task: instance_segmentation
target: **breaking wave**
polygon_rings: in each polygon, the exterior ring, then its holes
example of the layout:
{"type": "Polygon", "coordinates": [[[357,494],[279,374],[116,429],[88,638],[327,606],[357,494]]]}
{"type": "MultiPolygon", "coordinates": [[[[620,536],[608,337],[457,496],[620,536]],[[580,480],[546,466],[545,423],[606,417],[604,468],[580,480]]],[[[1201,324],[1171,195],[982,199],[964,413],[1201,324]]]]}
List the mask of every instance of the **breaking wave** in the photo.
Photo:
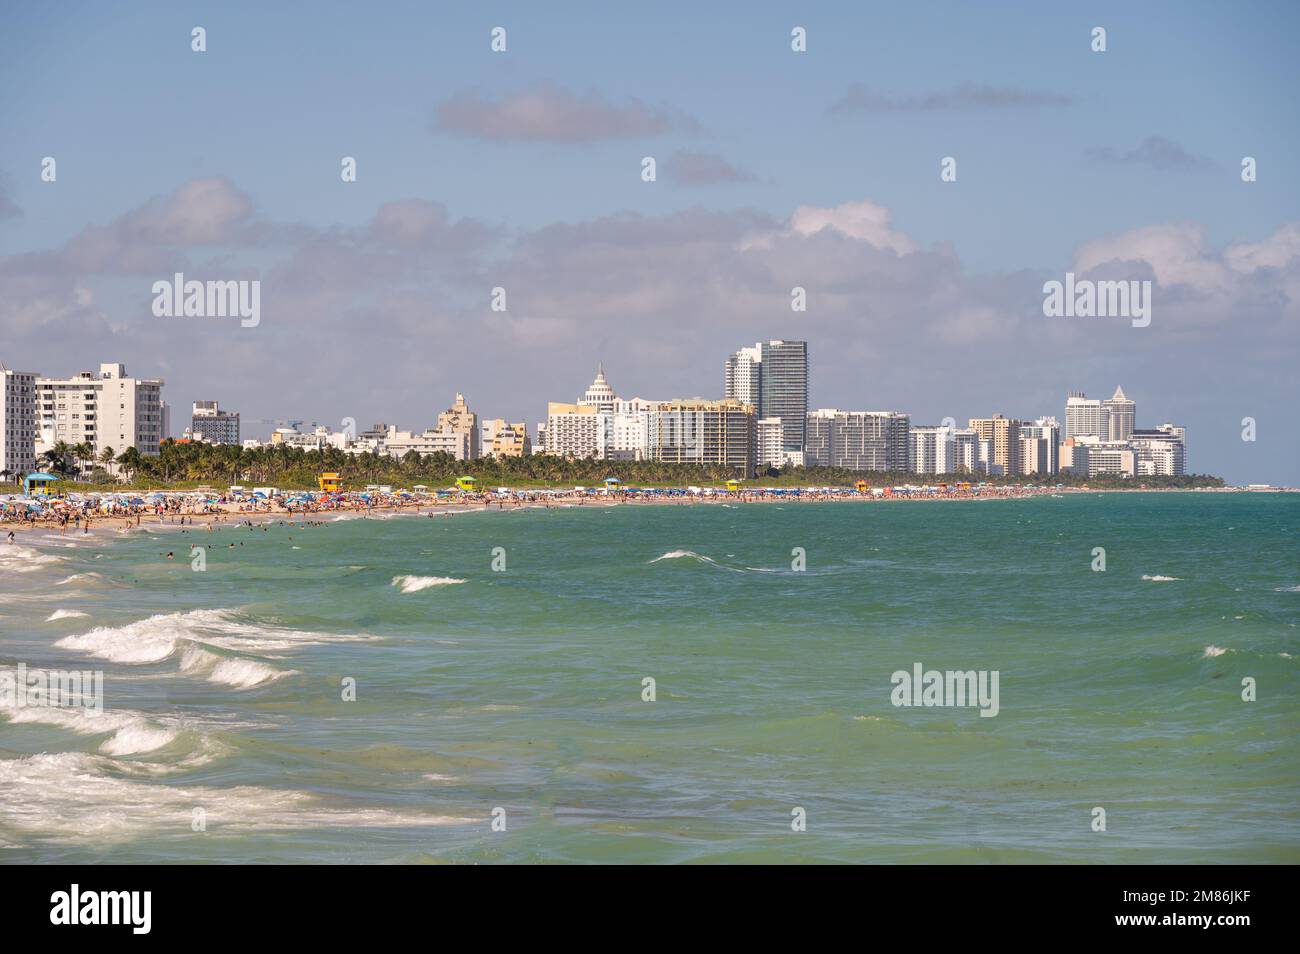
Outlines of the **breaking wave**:
{"type": "Polygon", "coordinates": [[[418,592],[434,586],[466,583],[466,580],[457,578],[432,576],[400,575],[393,578],[391,585],[399,588],[402,593],[407,594],[418,592]]]}

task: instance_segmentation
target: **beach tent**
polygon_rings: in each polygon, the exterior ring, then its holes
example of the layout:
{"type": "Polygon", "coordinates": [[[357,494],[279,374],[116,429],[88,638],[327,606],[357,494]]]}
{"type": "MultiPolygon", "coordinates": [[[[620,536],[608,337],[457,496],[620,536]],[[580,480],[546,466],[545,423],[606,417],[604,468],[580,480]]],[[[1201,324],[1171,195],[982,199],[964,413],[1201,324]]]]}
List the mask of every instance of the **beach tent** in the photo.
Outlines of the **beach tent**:
{"type": "Polygon", "coordinates": [[[60,480],[58,476],[51,474],[39,472],[31,472],[25,478],[23,484],[23,495],[48,494],[51,489],[49,485],[53,482],[60,480]]]}

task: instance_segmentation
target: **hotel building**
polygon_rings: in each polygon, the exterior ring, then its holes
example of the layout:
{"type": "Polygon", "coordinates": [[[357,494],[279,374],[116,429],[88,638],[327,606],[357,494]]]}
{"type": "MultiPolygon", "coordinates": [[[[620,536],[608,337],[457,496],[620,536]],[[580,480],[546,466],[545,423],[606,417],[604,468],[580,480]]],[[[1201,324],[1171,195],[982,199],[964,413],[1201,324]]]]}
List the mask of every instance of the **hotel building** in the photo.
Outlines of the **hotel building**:
{"type": "Polygon", "coordinates": [[[552,455],[582,459],[589,458],[604,458],[606,450],[610,443],[610,431],[612,424],[612,415],[600,412],[597,406],[549,402],[545,431],[545,452],[552,455]]]}

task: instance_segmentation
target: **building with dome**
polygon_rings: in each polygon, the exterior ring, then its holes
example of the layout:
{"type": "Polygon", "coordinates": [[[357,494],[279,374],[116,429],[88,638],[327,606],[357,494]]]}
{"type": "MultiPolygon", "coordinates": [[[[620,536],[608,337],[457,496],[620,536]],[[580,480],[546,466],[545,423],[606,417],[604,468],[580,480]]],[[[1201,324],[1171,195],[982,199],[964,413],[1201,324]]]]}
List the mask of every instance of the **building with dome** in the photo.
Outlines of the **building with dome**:
{"type": "Polygon", "coordinates": [[[599,364],[595,379],[578,403],[580,407],[595,407],[597,411],[613,413],[617,396],[605,377],[603,371],[603,364],[599,364]]]}

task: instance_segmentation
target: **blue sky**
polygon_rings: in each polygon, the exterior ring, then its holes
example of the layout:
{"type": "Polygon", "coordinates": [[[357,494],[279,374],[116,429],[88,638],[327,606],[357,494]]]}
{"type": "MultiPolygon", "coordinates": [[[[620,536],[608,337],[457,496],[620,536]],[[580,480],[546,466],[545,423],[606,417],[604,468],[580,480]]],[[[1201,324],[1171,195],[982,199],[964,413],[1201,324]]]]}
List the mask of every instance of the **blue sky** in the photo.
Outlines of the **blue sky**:
{"type": "MultiPolygon", "coordinates": [[[[1296,4],[1278,3],[1009,4],[743,4],[329,4],[71,4],[10,10],[0,42],[0,185],[14,213],[0,219],[0,290],[9,296],[0,361],[60,375],[112,358],[167,380],[172,405],[214,396],[256,418],[377,419],[423,428],[459,389],[481,414],[538,420],[547,400],[573,400],[602,358],[618,391],[650,397],[717,393],[724,352],[768,335],[810,339],[814,405],[909,410],[918,424],[949,416],[1060,414],[1067,389],[1104,397],[1122,382],[1147,426],[1172,418],[1188,425],[1192,467],[1241,480],[1300,481],[1294,407],[1298,262],[1287,229],[1300,218],[1296,4]],[[169,252],[210,277],[257,275],[265,285],[264,325],[254,332],[159,325],[148,311],[149,271],[66,254],[76,237],[211,178],[239,197],[227,231],[169,252]],[[1160,225],[1184,231],[1115,243],[1159,281],[1152,327],[1062,328],[1035,314],[1042,282],[1072,268],[1082,246],[1160,225]],[[530,95],[597,104],[611,117],[640,116],[647,129],[566,138],[476,133],[447,122],[447,103],[502,104],[530,95]],[[379,209],[392,202],[434,203],[463,228],[419,249],[367,245],[379,209]],[[798,207],[887,209],[889,230],[906,237],[885,254],[873,235],[790,235],[798,207]],[[337,343],[352,336],[389,351],[381,381],[339,384],[358,356],[337,343]],[[671,172],[677,153],[699,153],[732,169],[732,178],[690,185],[671,172]],[[479,303],[500,283],[521,303],[508,324],[486,322],[479,303]],[[806,254],[810,313],[792,321],[787,290],[806,254]],[[267,371],[298,355],[317,372],[269,384],[267,371]],[[1208,273],[1245,257],[1258,264],[1217,279],[1186,276],[1202,260],[1208,273]],[[757,233],[772,245],[771,257],[733,254],[757,233]],[[1243,415],[1262,421],[1255,447],[1238,440],[1243,415]],[[835,109],[859,85],[875,109],[835,109]],[[939,182],[940,157],[957,157],[958,182],[939,182]],[[40,182],[41,157],[57,157],[58,183],[40,182]],[[339,159],[357,157],[358,182],[340,182],[339,159]],[[808,53],[790,51],[790,28],[808,29],[808,53]],[[1256,157],[1260,181],[1242,184],[1238,163],[1256,157]],[[640,159],[659,160],[659,182],[640,181],[640,159]],[[508,52],[489,50],[489,29],[507,28],[508,52]],[[190,51],[190,28],[206,27],[208,52],[190,51]],[[1092,27],[1107,28],[1107,52],[1090,50],[1092,27]],[[928,373],[898,373],[919,360],[938,365],[928,373]],[[653,235],[634,259],[618,251],[653,235]],[[1186,240],[1174,263],[1159,257],[1186,240]]],[[[113,240],[141,234],[128,218],[113,240]]]]}

